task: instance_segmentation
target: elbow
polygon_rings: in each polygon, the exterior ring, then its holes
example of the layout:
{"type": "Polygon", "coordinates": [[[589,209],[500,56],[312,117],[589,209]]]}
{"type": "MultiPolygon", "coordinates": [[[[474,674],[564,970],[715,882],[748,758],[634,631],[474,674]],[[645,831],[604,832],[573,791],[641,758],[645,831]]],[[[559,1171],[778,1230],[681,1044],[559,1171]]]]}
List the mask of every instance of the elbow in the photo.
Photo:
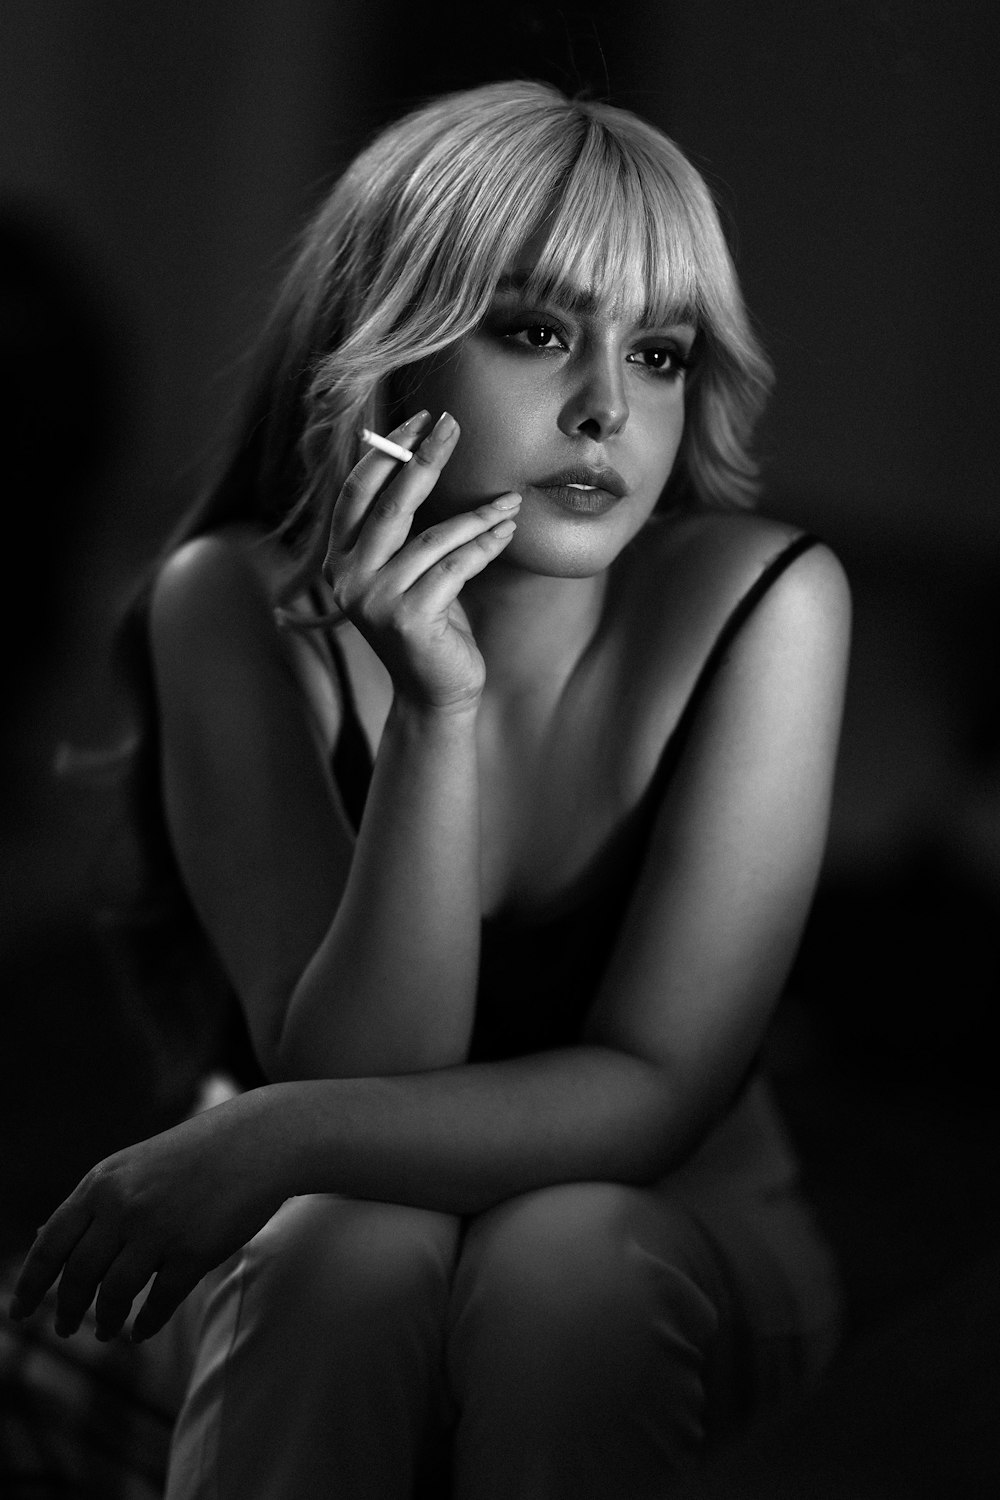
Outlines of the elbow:
{"type": "Polygon", "coordinates": [[[619,1075],[618,1102],[605,1137],[608,1147],[607,1176],[626,1185],[649,1187],[683,1164],[697,1148],[710,1127],[713,1116],[712,1103],[680,1068],[619,1047],[601,1047],[619,1075]]]}

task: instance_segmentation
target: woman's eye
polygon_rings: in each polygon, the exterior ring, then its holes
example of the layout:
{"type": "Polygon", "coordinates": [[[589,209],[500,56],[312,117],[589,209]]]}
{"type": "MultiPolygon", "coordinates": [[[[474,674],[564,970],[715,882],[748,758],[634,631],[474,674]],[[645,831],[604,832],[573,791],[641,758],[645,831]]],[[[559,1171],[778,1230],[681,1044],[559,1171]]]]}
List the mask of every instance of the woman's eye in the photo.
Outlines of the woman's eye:
{"type": "Polygon", "coordinates": [[[663,346],[655,346],[639,350],[629,357],[632,360],[638,362],[641,366],[655,373],[674,375],[678,374],[686,368],[687,362],[676,348],[663,346]]]}
{"type": "Polygon", "coordinates": [[[536,349],[542,350],[565,347],[557,330],[550,325],[540,324],[530,324],[511,332],[511,337],[536,349]]]}

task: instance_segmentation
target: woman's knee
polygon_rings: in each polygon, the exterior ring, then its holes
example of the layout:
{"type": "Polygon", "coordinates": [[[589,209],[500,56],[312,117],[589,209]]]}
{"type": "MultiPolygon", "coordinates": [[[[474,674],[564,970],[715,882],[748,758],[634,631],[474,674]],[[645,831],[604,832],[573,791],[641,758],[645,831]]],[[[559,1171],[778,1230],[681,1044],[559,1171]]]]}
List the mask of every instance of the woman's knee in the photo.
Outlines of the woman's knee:
{"type": "MultiPolygon", "coordinates": [[[[683,1465],[703,1440],[706,1366],[719,1321],[715,1307],[693,1274],[688,1253],[690,1230],[682,1213],[641,1190],[607,1182],[559,1186],[513,1200],[478,1218],[469,1229],[456,1274],[448,1346],[448,1372],[453,1398],[461,1415],[462,1453],[518,1439],[523,1465],[541,1464],[545,1474],[578,1475],[585,1487],[586,1448],[578,1444],[582,1429],[623,1475],[623,1492],[648,1494],[648,1471],[663,1475],[683,1465]]],[[[565,1493],[554,1483],[544,1492],[565,1493]]]]}
{"type": "Polygon", "coordinates": [[[683,1213],[641,1189],[606,1181],[562,1185],[522,1195],[480,1216],[470,1228],[460,1261],[453,1301],[457,1312],[473,1322],[514,1330],[521,1326],[534,1340],[567,1353],[567,1345],[593,1351],[595,1339],[634,1352],[636,1338],[667,1325],[686,1342],[703,1349],[710,1343],[717,1325],[716,1310],[695,1276],[695,1237],[683,1213]]]}
{"type": "Polygon", "coordinates": [[[290,1324],[303,1324],[314,1332],[340,1330],[350,1323],[371,1336],[374,1322],[393,1322],[411,1309],[425,1317],[445,1314],[458,1234],[458,1220],[442,1214],[390,1204],[350,1200],[331,1195],[312,1195],[290,1199],[245,1249],[242,1271],[244,1301],[290,1324]]]}

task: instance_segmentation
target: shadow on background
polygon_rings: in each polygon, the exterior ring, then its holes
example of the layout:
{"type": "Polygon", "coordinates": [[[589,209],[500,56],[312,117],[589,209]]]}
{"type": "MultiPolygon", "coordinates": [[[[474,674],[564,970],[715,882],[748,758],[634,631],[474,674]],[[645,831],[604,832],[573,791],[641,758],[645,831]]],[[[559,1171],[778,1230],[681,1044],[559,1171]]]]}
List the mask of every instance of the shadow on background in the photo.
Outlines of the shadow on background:
{"type": "Polygon", "coordinates": [[[637,109],[673,134],[713,182],[733,231],[744,288],[779,371],[766,432],[768,509],[820,532],[843,557],[855,589],[858,624],[830,849],[817,902],[770,1048],[776,1076],[826,1227],[841,1253],[851,1300],[848,1350],[804,1416],[721,1459],[705,1495],[993,1495],[1000,1472],[990,1401],[997,1387],[998,1121],[986,1022],[996,1002],[1000,892],[1000,510],[995,506],[998,312],[991,288],[997,219],[995,47],[986,6],[825,0],[807,7],[627,0],[614,7],[424,5],[419,15],[389,0],[226,0],[145,7],[9,0],[0,21],[2,337],[7,563],[4,597],[3,1029],[0,1041],[2,1248],[11,1253],[92,1161],[183,1109],[191,1079],[161,1073],[163,1045],[93,942],[87,919],[96,866],[108,860],[108,799],[73,794],[49,775],[60,742],[105,743],[120,727],[106,659],[110,632],[128,581],[158,548],[226,422],[242,362],[295,229],[343,163],[382,121],[428,93],[511,75],[539,77],[637,109]]]}

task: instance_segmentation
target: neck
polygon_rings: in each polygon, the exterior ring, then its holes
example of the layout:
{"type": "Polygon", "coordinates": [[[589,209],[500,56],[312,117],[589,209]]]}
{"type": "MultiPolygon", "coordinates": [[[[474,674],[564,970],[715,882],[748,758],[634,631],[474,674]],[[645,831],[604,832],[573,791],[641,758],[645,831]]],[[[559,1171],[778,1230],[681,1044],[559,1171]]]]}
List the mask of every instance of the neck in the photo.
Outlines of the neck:
{"type": "Polygon", "coordinates": [[[486,698],[496,703],[562,688],[587,649],[599,624],[607,588],[607,573],[581,578],[552,578],[507,565],[500,559],[466,585],[461,596],[478,646],[485,659],[487,671],[486,698]]]}

